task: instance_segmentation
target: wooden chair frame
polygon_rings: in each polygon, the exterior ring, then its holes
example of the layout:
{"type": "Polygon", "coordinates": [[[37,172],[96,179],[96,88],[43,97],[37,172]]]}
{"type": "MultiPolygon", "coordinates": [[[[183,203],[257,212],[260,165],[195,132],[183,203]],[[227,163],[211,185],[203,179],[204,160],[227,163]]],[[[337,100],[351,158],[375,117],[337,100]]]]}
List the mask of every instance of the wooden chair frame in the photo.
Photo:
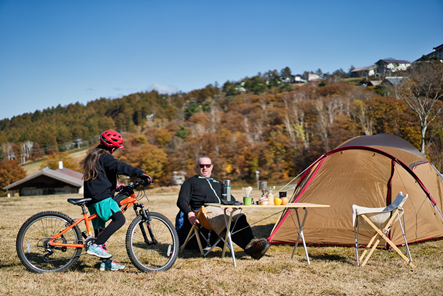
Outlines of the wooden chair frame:
{"type": "MultiPolygon", "coordinates": [[[[378,213],[387,213],[391,212],[391,216],[388,221],[382,229],[378,227],[370,220],[366,214],[357,214],[356,219],[357,221],[356,226],[354,223],[355,244],[357,261],[357,265],[359,266],[359,262],[363,261],[360,267],[364,267],[380,242],[383,238],[411,267],[416,268],[413,264],[409,248],[407,242],[406,237],[405,230],[403,226],[405,224],[404,215],[404,210],[399,204],[394,210],[388,211],[381,211],[378,213]],[[359,224],[358,222],[359,216],[377,232],[371,239],[362,254],[359,259],[358,248],[358,242],[359,224]],[[392,227],[397,220],[400,225],[409,258],[407,258],[395,244],[389,239],[387,235],[392,227]],[[400,218],[403,218],[403,224],[401,222],[400,218]]],[[[401,191],[397,198],[401,197],[405,199],[407,198],[407,195],[403,197],[401,191]]],[[[375,211],[371,213],[376,214],[375,211]]]]}
{"type": "MultiPolygon", "coordinates": [[[[210,235],[207,239],[203,234],[201,234],[200,227],[202,227],[210,231],[214,231],[212,227],[207,219],[207,214],[206,210],[203,205],[198,211],[194,211],[200,223],[192,226],[185,240],[185,241],[180,250],[182,253],[190,239],[194,236],[196,237],[199,248],[201,255],[205,256],[222,240],[224,244],[224,239],[219,236],[216,242],[204,253],[204,249],[200,237],[200,233],[205,240],[207,245],[210,245],[210,235]]],[[[226,246],[230,249],[229,245],[226,246]]]]}

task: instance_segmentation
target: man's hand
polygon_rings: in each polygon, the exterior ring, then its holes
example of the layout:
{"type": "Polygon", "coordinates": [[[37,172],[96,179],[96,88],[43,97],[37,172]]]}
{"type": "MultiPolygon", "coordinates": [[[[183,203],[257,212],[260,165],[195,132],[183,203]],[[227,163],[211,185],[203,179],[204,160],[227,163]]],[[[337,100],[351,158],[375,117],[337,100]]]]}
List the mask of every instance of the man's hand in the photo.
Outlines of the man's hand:
{"type": "Polygon", "coordinates": [[[189,214],[188,212],[188,220],[189,220],[191,225],[195,225],[200,223],[200,222],[197,218],[194,212],[190,212],[189,214]]]}

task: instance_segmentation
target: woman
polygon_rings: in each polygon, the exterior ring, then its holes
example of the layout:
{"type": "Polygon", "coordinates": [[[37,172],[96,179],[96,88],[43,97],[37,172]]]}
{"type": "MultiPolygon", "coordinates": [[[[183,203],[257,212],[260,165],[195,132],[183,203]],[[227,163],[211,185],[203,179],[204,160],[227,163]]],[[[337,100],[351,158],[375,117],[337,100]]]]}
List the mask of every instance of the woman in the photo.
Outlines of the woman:
{"type": "MultiPolygon", "coordinates": [[[[87,253],[100,258],[108,259],[112,257],[105,246],[106,241],[119,229],[125,224],[125,218],[118,205],[113,199],[119,174],[131,177],[136,177],[152,179],[140,169],[135,168],[116,159],[111,155],[119,148],[124,148],[122,136],[117,132],[110,130],[106,130],[100,136],[100,141],[99,145],[90,151],[81,163],[81,168],[84,175],[84,197],[93,199],[88,205],[88,209],[91,215],[96,213],[100,217],[92,220],[96,238],[94,243],[88,248],[87,253]],[[110,219],[113,221],[105,228],[105,223],[110,219]]],[[[100,270],[117,270],[124,269],[125,266],[119,264],[112,260],[108,260],[101,263],[100,270]]]]}

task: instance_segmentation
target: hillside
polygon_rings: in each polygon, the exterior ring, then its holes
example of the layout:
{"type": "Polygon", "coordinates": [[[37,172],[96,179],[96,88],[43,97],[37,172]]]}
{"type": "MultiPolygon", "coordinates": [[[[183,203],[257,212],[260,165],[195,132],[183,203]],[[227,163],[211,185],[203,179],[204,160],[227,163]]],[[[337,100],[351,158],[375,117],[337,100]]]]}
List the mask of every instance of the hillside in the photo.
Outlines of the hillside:
{"type": "MultiPolygon", "coordinates": [[[[214,175],[221,179],[228,178],[237,182],[251,183],[255,181],[255,172],[259,170],[261,179],[283,182],[295,176],[319,156],[352,137],[383,133],[396,134],[419,148],[420,144],[420,126],[416,115],[405,102],[388,95],[380,96],[372,90],[361,86],[356,79],[346,81],[337,76],[328,77],[324,81],[301,84],[282,83],[274,74],[267,72],[238,82],[227,82],[221,87],[213,85],[187,93],[161,94],[155,91],[136,93],[113,100],[101,98],[84,105],[78,103],[47,109],[0,121],[0,140],[4,154],[22,155],[27,152],[27,159],[39,160],[44,155],[66,151],[73,151],[74,147],[96,145],[99,134],[106,129],[114,129],[124,134],[125,149],[114,155],[119,159],[141,168],[156,179],[159,185],[170,185],[174,171],[185,171],[188,177],[194,173],[194,163],[198,156],[205,155],[211,157],[215,165],[214,175]]],[[[428,129],[430,143],[427,148],[427,155],[440,171],[443,163],[440,151],[443,147],[443,130],[439,124],[431,124],[428,129]]],[[[38,170],[39,165],[35,163],[25,166],[29,174],[38,170]]],[[[442,122],[441,114],[434,122],[442,122]]],[[[83,156],[80,151],[75,157],[83,156]]]]}

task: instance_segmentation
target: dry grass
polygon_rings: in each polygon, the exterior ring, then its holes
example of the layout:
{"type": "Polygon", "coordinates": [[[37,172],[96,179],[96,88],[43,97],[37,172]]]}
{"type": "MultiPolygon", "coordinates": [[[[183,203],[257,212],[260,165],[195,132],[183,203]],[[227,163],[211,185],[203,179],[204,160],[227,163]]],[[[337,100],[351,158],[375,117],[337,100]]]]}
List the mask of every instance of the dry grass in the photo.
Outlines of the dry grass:
{"type": "MultiPolygon", "coordinates": [[[[73,218],[79,217],[79,208],[66,202],[66,198],[73,196],[56,196],[0,198],[0,245],[0,295],[46,295],[55,294],[82,295],[138,295],[142,293],[150,295],[340,295],[442,295],[439,284],[443,277],[441,248],[443,241],[435,241],[411,245],[411,249],[416,269],[412,269],[393,251],[376,251],[366,267],[360,268],[355,266],[354,248],[328,247],[309,247],[311,264],[307,266],[302,247],[298,249],[295,258],[291,259],[292,245],[273,245],[264,258],[259,261],[252,260],[239,249],[237,255],[237,268],[233,267],[230,257],[220,259],[220,249],[214,251],[206,258],[202,258],[198,252],[188,251],[180,255],[175,264],[169,271],[162,273],[140,273],[130,262],[124,247],[124,238],[127,227],[134,214],[129,211],[126,216],[129,222],[110,239],[109,245],[114,256],[128,267],[122,272],[102,272],[98,270],[99,260],[86,255],[81,257],[73,270],[63,273],[35,274],[27,271],[18,259],[15,249],[15,241],[18,230],[24,221],[33,214],[46,210],[53,210],[63,212],[73,218]]],[[[152,192],[150,207],[153,211],[161,212],[173,221],[177,212],[175,204],[177,192],[152,192]]],[[[267,236],[277,217],[273,217],[254,226],[253,230],[259,238],[267,236]]],[[[258,211],[247,214],[250,221],[258,220],[270,212],[258,211]]],[[[239,192],[233,194],[241,197],[239,192]]]]}

